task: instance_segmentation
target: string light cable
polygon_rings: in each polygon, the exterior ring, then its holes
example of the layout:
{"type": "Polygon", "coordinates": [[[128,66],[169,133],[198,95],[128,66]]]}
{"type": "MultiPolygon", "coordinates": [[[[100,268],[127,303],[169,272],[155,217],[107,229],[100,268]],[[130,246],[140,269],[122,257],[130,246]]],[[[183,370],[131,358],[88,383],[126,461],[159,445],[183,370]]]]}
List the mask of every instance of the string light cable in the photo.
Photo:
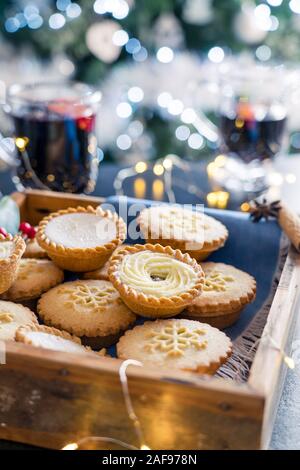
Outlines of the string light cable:
{"type": "Polygon", "coordinates": [[[150,447],[146,443],[140,420],[136,414],[133,406],[128,384],[127,369],[130,365],[140,367],[144,366],[141,362],[129,359],[122,362],[119,368],[119,376],[126,409],[129,418],[132,423],[137,439],[139,447],[121,440],[107,436],[86,436],[69,443],[64,446],[61,450],[78,450],[82,445],[93,442],[93,443],[102,442],[114,444],[130,450],[150,450],[150,447]]]}

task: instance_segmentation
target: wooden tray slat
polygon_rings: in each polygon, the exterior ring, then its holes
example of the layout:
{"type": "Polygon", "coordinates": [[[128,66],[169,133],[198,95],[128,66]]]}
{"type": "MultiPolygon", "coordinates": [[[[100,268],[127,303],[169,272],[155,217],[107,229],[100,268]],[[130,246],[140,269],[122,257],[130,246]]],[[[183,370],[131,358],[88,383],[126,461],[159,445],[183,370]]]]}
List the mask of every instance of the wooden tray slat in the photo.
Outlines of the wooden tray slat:
{"type": "Polygon", "coordinates": [[[104,201],[104,198],[82,195],[76,195],[65,193],[57,193],[49,191],[28,190],[26,193],[13,193],[12,196],[19,206],[21,213],[21,219],[29,222],[34,225],[38,224],[41,219],[50,213],[62,209],[66,209],[69,207],[74,207],[81,206],[86,207],[90,205],[96,207],[104,201]]]}

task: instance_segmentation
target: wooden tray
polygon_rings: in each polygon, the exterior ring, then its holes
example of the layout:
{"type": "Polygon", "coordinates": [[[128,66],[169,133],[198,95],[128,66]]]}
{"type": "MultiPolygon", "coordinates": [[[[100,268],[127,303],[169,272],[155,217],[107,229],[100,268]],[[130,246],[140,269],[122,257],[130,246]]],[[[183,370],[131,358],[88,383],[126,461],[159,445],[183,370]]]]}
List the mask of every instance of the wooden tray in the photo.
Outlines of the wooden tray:
{"type": "MultiPolygon", "coordinates": [[[[128,370],[129,386],[135,410],[142,424],[147,444],[153,449],[249,449],[264,448],[268,445],[276,412],[277,402],[280,396],[286,369],[279,351],[271,347],[269,342],[260,342],[252,367],[248,382],[241,384],[218,378],[207,379],[186,373],[163,373],[132,366],[128,370]]],[[[109,436],[137,445],[135,433],[126,412],[118,374],[120,361],[112,358],[95,358],[42,350],[12,342],[7,345],[7,364],[0,366],[0,438],[51,448],[61,448],[67,443],[87,435],[109,436]]],[[[288,350],[289,336],[299,298],[298,291],[300,276],[300,256],[292,249],[287,258],[270,311],[266,327],[273,325],[272,336],[279,346],[288,350]]],[[[21,210],[21,217],[35,225],[47,212],[71,206],[84,205],[98,205],[103,200],[95,197],[78,196],[32,190],[22,194],[16,192],[13,196],[21,210]]]]}

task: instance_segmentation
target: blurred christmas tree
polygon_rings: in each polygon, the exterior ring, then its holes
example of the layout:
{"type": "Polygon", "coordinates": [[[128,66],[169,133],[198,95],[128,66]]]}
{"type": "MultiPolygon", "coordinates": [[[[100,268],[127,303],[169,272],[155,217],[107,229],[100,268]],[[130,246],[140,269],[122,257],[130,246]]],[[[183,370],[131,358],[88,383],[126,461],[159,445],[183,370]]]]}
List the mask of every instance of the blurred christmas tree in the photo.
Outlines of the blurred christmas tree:
{"type": "MultiPolygon", "coordinates": [[[[202,58],[214,66],[230,56],[246,51],[264,63],[274,59],[298,61],[300,54],[300,0],[269,0],[265,1],[241,0],[80,0],[76,2],[69,0],[0,0],[0,19],[3,39],[18,50],[31,50],[42,60],[59,56],[63,57],[60,66],[65,75],[96,84],[102,83],[105,94],[106,113],[102,132],[103,146],[113,158],[123,159],[125,152],[127,160],[154,158],[166,153],[190,154],[191,158],[197,158],[206,148],[207,143],[213,148],[216,140],[209,137],[210,130],[205,131],[205,120],[200,129],[191,129],[195,83],[203,78],[203,70],[196,67],[202,58]],[[116,110],[116,116],[109,115],[112,109],[116,110]],[[171,66],[168,70],[164,64],[171,66]]],[[[203,101],[204,109],[210,99],[208,95],[203,101]]],[[[209,67],[204,73],[209,78],[209,67]]]]}
{"type": "Polygon", "coordinates": [[[126,60],[128,53],[141,60],[146,54],[156,53],[159,47],[164,46],[172,47],[176,50],[188,49],[207,54],[212,47],[219,45],[227,54],[252,49],[261,61],[273,58],[298,59],[300,52],[300,0],[287,1],[279,0],[258,1],[244,0],[116,0],[79,0],[75,3],[70,0],[0,0],[0,19],[4,36],[18,48],[29,45],[43,58],[63,51],[75,62],[77,78],[94,82],[106,73],[112,63],[126,60]],[[127,44],[125,36],[115,34],[115,41],[111,42],[111,35],[121,29],[125,30],[129,38],[135,38],[140,42],[123,48],[127,44]],[[271,50],[265,49],[265,54],[257,49],[262,42],[271,50]],[[140,47],[145,47],[144,55],[137,52],[140,47]]]}

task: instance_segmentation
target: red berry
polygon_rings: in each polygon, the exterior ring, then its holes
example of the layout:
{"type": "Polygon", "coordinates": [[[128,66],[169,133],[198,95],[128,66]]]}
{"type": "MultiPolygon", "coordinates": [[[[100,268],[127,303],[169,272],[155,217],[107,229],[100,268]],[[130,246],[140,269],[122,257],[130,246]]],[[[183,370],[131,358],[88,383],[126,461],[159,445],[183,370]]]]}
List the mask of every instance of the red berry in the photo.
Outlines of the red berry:
{"type": "Polygon", "coordinates": [[[27,234],[28,238],[31,239],[35,238],[37,231],[35,227],[31,226],[30,229],[27,234]]]}
{"type": "Polygon", "coordinates": [[[2,227],[0,227],[0,234],[4,236],[5,237],[7,237],[8,234],[6,230],[2,227]]]}
{"type": "Polygon", "coordinates": [[[19,229],[24,235],[28,235],[28,234],[32,227],[28,222],[22,222],[19,227],[19,229]]]}

